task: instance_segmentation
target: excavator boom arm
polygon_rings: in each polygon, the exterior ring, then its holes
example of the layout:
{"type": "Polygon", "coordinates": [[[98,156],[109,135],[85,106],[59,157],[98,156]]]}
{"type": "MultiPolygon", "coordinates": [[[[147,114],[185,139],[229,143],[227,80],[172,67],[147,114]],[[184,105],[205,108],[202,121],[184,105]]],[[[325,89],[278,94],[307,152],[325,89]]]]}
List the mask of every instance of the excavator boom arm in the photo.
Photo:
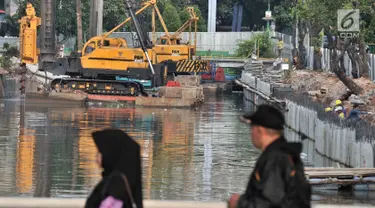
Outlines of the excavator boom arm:
{"type": "Polygon", "coordinates": [[[194,12],[194,7],[188,7],[187,10],[189,12],[190,18],[171,36],[171,38],[175,38],[179,36],[191,23],[196,22],[197,22],[199,18],[196,15],[195,10],[194,12]]]}
{"type": "MultiPolygon", "coordinates": [[[[121,23],[114,28],[110,31],[104,35],[103,34],[103,39],[107,37],[111,34],[116,31],[123,26],[133,18],[131,17],[129,17],[126,19],[121,23]]],[[[142,8],[135,12],[135,15],[138,15],[139,14],[148,8],[148,7],[152,5],[150,2],[146,2],[144,6],[142,8]]]]}
{"type": "Polygon", "coordinates": [[[155,75],[155,71],[154,71],[152,63],[147,51],[147,48],[144,42],[145,38],[143,35],[142,30],[136,17],[132,9],[131,3],[130,0],[125,0],[125,4],[128,11],[130,15],[130,16],[133,21],[136,31],[137,34],[140,40],[141,47],[145,54],[151,70],[153,75],[155,75]]]}

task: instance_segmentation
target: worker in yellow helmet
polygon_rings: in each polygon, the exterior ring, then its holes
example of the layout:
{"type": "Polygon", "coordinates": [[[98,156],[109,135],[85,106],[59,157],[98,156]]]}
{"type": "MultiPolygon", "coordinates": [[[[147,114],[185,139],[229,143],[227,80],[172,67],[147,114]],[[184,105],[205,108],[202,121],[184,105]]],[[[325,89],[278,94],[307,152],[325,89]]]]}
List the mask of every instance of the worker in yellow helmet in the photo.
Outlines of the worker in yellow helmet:
{"type": "Polygon", "coordinates": [[[336,100],[335,103],[336,106],[342,105],[342,101],[340,100],[336,100]]]}
{"type": "Polygon", "coordinates": [[[339,99],[337,100],[335,100],[335,104],[334,109],[335,107],[335,111],[336,113],[336,108],[341,107],[341,110],[344,115],[345,119],[347,117],[346,112],[346,111],[341,100],[339,99]]]}
{"type": "Polygon", "coordinates": [[[284,47],[284,43],[282,39],[283,38],[279,38],[279,41],[277,43],[278,55],[280,59],[282,56],[282,51],[284,47]]]}
{"type": "Polygon", "coordinates": [[[341,106],[337,106],[335,109],[335,112],[341,119],[345,119],[345,114],[344,116],[343,108],[341,106]]]}
{"type": "Polygon", "coordinates": [[[325,107],[325,112],[331,112],[332,110],[332,108],[331,107],[327,107],[326,109],[325,107]]]}

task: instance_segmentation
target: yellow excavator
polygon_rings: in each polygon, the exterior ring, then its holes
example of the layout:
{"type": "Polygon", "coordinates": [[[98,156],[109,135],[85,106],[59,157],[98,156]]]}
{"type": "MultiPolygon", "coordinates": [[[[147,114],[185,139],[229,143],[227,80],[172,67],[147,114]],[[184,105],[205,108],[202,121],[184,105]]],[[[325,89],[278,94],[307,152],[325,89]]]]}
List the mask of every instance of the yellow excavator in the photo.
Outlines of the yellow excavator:
{"type": "MultiPolygon", "coordinates": [[[[26,16],[20,20],[20,51],[21,65],[28,64],[39,64],[39,70],[51,72],[55,75],[69,75],[71,78],[59,78],[51,81],[51,88],[58,90],[63,89],[84,91],[90,94],[121,95],[128,96],[133,96],[146,95],[143,85],[140,82],[116,80],[116,76],[132,77],[142,80],[152,80],[153,87],[157,87],[163,84],[163,74],[164,67],[161,65],[153,64],[150,58],[153,53],[152,47],[147,46],[141,41],[141,48],[130,48],[126,46],[126,41],[122,39],[104,38],[99,39],[95,38],[86,43],[83,53],[74,54],[68,57],[56,58],[55,47],[55,27],[54,22],[56,11],[55,0],[50,0],[46,1],[41,1],[41,7],[42,19],[36,16],[35,8],[28,2],[26,12],[26,16]],[[36,46],[37,26],[41,26],[40,43],[41,47],[40,51],[36,46]]],[[[125,4],[131,16],[140,40],[145,40],[142,33],[138,22],[132,10],[131,1],[125,0],[125,4]]]]}
{"type": "MultiPolygon", "coordinates": [[[[147,1],[142,8],[134,14],[129,0],[124,1],[130,15],[125,21],[103,36],[95,37],[91,39],[85,44],[81,53],[62,58],[55,58],[54,36],[55,0],[41,1],[41,9],[42,19],[36,16],[35,10],[31,4],[27,4],[26,13],[27,15],[19,21],[21,26],[20,33],[21,44],[20,45],[20,55],[22,64],[39,64],[39,70],[51,72],[56,75],[68,75],[72,78],[61,78],[52,80],[51,85],[51,89],[62,89],[81,90],[91,94],[98,94],[121,95],[132,96],[145,95],[144,88],[141,82],[117,80],[117,77],[125,77],[140,80],[152,80],[152,87],[157,87],[163,85],[166,81],[167,70],[171,72],[176,71],[165,66],[167,65],[161,61],[157,61],[157,54],[145,36],[135,16],[150,6],[154,6],[154,10],[158,13],[159,18],[162,19],[155,0],[147,1]],[[132,19],[142,48],[129,48],[125,40],[121,38],[113,38],[107,37],[112,33],[132,19]],[[37,27],[41,25],[41,49],[39,50],[36,46],[37,27]]],[[[165,24],[163,22],[163,27],[167,31],[165,24]]],[[[186,60],[183,56],[180,60],[186,60]]],[[[175,57],[173,53],[170,57],[175,57]]]]}

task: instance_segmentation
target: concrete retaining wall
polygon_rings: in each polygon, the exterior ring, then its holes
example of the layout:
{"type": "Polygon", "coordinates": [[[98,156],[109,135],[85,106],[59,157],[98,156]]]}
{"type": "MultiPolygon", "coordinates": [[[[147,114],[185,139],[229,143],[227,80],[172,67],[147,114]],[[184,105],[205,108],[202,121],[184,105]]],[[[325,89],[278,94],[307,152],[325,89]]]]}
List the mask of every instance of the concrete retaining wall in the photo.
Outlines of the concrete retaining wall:
{"type": "Polygon", "coordinates": [[[272,94],[272,85],[259,79],[249,73],[242,73],[241,77],[241,81],[246,84],[252,88],[256,89],[262,93],[268,96],[271,96],[272,94]]]}
{"type": "Polygon", "coordinates": [[[368,142],[356,142],[356,131],[353,129],[346,128],[320,120],[317,115],[316,111],[307,108],[299,105],[291,101],[287,100],[287,107],[288,111],[286,114],[286,122],[292,129],[305,135],[309,138],[315,141],[315,150],[321,154],[333,160],[351,167],[367,167],[369,168],[374,167],[374,150],[372,144],[368,142]]]}
{"type": "MultiPolygon", "coordinates": [[[[13,76],[3,75],[2,79],[1,80],[2,84],[0,84],[0,88],[2,85],[2,89],[0,89],[0,99],[1,97],[6,98],[16,98],[20,96],[20,90],[19,90],[21,86],[20,80],[20,76],[13,76]]],[[[33,93],[37,92],[37,88],[38,84],[35,80],[27,80],[26,83],[26,91],[27,93],[31,92],[33,93]]]]}
{"type": "Polygon", "coordinates": [[[272,94],[271,88],[271,84],[265,82],[260,80],[257,80],[257,89],[263,93],[268,96],[271,96],[272,94]]]}
{"type": "MultiPolygon", "coordinates": [[[[234,54],[237,48],[238,48],[237,44],[243,40],[247,40],[251,39],[254,35],[262,33],[260,32],[197,32],[197,51],[209,51],[207,50],[215,51],[227,51],[231,54],[234,54]]],[[[133,46],[132,39],[135,36],[130,35],[130,32],[116,32],[111,35],[117,37],[122,37],[126,38],[127,42],[131,47],[133,46]]],[[[189,33],[184,31],[181,35],[183,41],[185,42],[189,40],[189,33]]],[[[164,32],[157,32],[155,37],[160,37],[164,35],[164,32]]],[[[148,33],[150,38],[152,38],[152,33],[148,33]]],[[[192,41],[194,41],[194,35],[192,32],[192,41]]]]}
{"type": "Polygon", "coordinates": [[[19,83],[19,79],[17,78],[13,78],[5,76],[4,76],[2,80],[3,86],[3,92],[2,96],[5,98],[10,98],[19,97],[20,95],[20,90],[16,90],[20,87],[19,83]]]}
{"type": "MultiPolygon", "coordinates": [[[[238,47],[238,43],[243,40],[247,40],[251,39],[254,35],[263,33],[261,32],[197,32],[197,51],[209,51],[207,50],[215,51],[226,51],[230,53],[230,54],[234,54],[238,47]]],[[[116,32],[111,35],[111,37],[120,37],[125,38],[129,47],[133,47],[134,37],[136,37],[135,32],[133,34],[130,32],[116,32]]],[[[282,54],[290,54],[291,40],[292,40],[291,36],[285,35],[277,32],[275,36],[283,38],[285,45],[285,49],[282,54]]],[[[19,46],[19,39],[16,37],[0,37],[0,51],[2,48],[4,43],[8,43],[15,46],[19,46]]],[[[72,50],[75,48],[75,41],[73,38],[64,42],[65,48],[72,50]]],[[[184,42],[189,41],[189,33],[184,31],[181,35],[184,42]]],[[[157,32],[155,36],[160,37],[165,34],[162,32],[157,32]]],[[[152,38],[152,33],[148,33],[150,38],[152,38]]],[[[192,32],[192,41],[194,41],[194,35],[192,32]]]]}
{"type": "MultiPolygon", "coordinates": [[[[367,168],[374,167],[375,155],[372,143],[363,141],[356,141],[357,136],[355,129],[348,128],[343,125],[337,125],[320,120],[316,111],[306,107],[297,104],[287,99],[286,100],[286,107],[288,110],[285,115],[287,125],[293,130],[304,135],[315,143],[314,149],[320,154],[332,160],[340,163],[346,166],[355,167],[365,167],[367,168]]],[[[273,85],[256,78],[249,73],[242,72],[241,82],[247,85],[249,89],[244,88],[244,93],[245,99],[250,101],[258,105],[269,102],[260,95],[273,96],[274,89],[273,85]]]]}

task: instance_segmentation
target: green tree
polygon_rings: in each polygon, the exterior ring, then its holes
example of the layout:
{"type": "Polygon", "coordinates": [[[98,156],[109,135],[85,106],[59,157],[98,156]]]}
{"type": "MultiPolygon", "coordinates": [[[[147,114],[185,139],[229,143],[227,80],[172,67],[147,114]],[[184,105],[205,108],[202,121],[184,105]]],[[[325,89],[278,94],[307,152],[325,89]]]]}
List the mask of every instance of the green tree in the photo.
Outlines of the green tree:
{"type": "Polygon", "coordinates": [[[108,31],[109,31],[125,20],[127,17],[126,15],[127,11],[124,4],[124,1],[112,0],[106,0],[104,1],[103,10],[103,30],[108,31]]]}
{"type": "Polygon", "coordinates": [[[271,58],[276,56],[273,52],[273,47],[274,45],[267,32],[263,32],[265,33],[259,34],[248,40],[241,41],[238,45],[238,50],[237,48],[236,55],[239,57],[250,57],[253,53],[255,54],[259,46],[259,56],[265,58],[271,58]]]}
{"type": "Polygon", "coordinates": [[[360,0],[356,1],[348,0],[337,0],[333,1],[317,0],[298,0],[296,7],[295,5],[294,11],[299,18],[309,23],[312,34],[316,35],[323,29],[328,40],[330,49],[334,49],[332,52],[332,59],[331,68],[338,77],[349,89],[355,93],[359,93],[363,90],[345,75],[343,65],[343,56],[344,52],[347,52],[352,62],[353,71],[356,72],[357,68],[360,72],[360,74],[365,75],[368,73],[367,56],[365,49],[364,39],[368,38],[364,36],[371,34],[369,26],[371,25],[371,20],[374,14],[374,6],[371,0],[360,0]],[[339,39],[337,28],[337,10],[342,8],[350,9],[355,8],[360,10],[361,20],[361,29],[360,38],[347,40],[339,39]],[[337,50],[341,50],[341,55],[338,55],[337,50]],[[357,46],[360,49],[358,54],[356,50],[357,46]],[[333,36],[337,37],[334,42],[333,36]]]}
{"type": "Polygon", "coordinates": [[[171,31],[176,31],[181,25],[181,21],[180,16],[177,9],[171,4],[166,4],[164,8],[164,10],[162,14],[163,17],[165,22],[166,22],[168,30],[171,31]]]}
{"type": "MultiPolygon", "coordinates": [[[[56,18],[55,16],[56,31],[57,35],[62,35],[65,39],[73,37],[76,37],[77,33],[76,18],[76,11],[75,0],[56,0],[56,18]]],[[[36,10],[37,16],[41,17],[40,8],[40,0],[22,0],[16,2],[18,7],[15,18],[20,19],[21,17],[26,15],[25,10],[26,6],[28,2],[32,4],[36,10]]],[[[86,35],[88,31],[89,19],[89,10],[90,0],[82,0],[82,14],[83,30],[86,35]]]]}
{"type": "Polygon", "coordinates": [[[283,0],[285,1],[281,1],[280,4],[274,6],[273,10],[273,14],[276,20],[276,31],[282,32],[282,33],[291,35],[293,31],[292,29],[293,27],[293,20],[291,3],[292,3],[291,0],[283,0]]]}

